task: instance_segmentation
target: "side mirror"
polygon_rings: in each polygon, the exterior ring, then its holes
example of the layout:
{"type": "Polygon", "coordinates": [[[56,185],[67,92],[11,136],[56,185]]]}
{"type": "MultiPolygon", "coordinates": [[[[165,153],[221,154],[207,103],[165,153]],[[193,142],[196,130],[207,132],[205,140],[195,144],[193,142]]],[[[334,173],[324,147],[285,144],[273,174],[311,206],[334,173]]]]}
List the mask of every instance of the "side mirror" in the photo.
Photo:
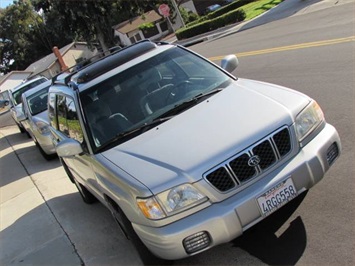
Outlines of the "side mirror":
{"type": "Polygon", "coordinates": [[[225,57],[224,57],[221,62],[221,67],[230,73],[234,71],[237,67],[239,63],[239,62],[236,56],[234,55],[229,55],[225,57]]]}
{"type": "Polygon", "coordinates": [[[72,157],[79,154],[83,153],[83,150],[80,143],[77,141],[73,139],[66,139],[64,140],[59,142],[56,147],[56,151],[59,157],[72,157]]]}

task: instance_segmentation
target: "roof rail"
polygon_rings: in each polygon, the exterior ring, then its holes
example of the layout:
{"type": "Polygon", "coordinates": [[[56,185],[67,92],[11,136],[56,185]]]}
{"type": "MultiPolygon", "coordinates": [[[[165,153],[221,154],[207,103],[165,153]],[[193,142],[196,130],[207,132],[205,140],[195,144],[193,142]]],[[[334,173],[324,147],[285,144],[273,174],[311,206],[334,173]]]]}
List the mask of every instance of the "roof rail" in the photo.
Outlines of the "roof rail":
{"type": "Polygon", "coordinates": [[[102,58],[109,56],[117,52],[122,49],[122,47],[118,45],[110,48],[104,51],[99,52],[93,56],[81,62],[76,64],[69,68],[59,73],[53,77],[52,78],[52,84],[56,83],[58,84],[62,83],[64,85],[68,85],[69,82],[72,76],[80,71],[80,70],[102,58]],[[63,74],[67,74],[65,78],[60,80],[57,78],[63,74]],[[104,56],[106,55],[105,54],[109,53],[109,55],[104,56]]]}
{"type": "Polygon", "coordinates": [[[87,82],[101,75],[106,72],[115,68],[135,58],[152,50],[158,46],[156,44],[148,40],[143,40],[135,44],[122,49],[115,53],[109,56],[105,57],[98,61],[94,63],[79,71],[76,81],[79,84],[87,82]]]}

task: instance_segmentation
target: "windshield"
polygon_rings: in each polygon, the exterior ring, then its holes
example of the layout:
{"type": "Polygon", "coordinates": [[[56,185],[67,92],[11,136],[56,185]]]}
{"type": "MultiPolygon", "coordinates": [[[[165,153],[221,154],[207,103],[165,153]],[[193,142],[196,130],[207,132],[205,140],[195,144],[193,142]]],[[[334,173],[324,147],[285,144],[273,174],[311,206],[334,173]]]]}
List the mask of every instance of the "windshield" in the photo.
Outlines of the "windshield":
{"type": "MultiPolygon", "coordinates": [[[[189,101],[198,95],[204,94],[216,89],[226,87],[231,81],[230,77],[210,63],[203,59],[179,47],[174,47],[124,71],[83,92],[80,96],[89,129],[93,138],[92,141],[97,148],[104,146],[113,139],[117,139],[117,135],[133,131],[137,134],[137,129],[153,122],[162,116],[183,103],[189,101]]],[[[179,113],[185,110],[179,108],[179,113]]],[[[186,109],[193,105],[189,104],[186,109]]]]}
{"type": "Polygon", "coordinates": [[[22,87],[18,90],[14,91],[12,94],[15,106],[21,103],[22,103],[22,98],[21,98],[23,93],[30,89],[35,87],[40,84],[46,81],[48,79],[42,78],[44,79],[40,79],[22,87]]]}
{"type": "Polygon", "coordinates": [[[27,101],[30,113],[33,115],[35,115],[44,111],[47,110],[47,106],[48,92],[50,86],[47,86],[47,87],[28,97],[27,101]]]}

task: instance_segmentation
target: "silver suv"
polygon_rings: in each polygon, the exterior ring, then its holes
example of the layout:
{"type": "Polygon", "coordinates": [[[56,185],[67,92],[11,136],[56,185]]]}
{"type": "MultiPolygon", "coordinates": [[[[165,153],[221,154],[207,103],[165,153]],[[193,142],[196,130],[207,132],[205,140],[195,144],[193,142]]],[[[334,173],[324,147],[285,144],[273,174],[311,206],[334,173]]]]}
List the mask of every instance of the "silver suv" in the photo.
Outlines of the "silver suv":
{"type": "Polygon", "coordinates": [[[336,129],[325,121],[321,108],[314,100],[299,92],[286,88],[261,82],[237,78],[230,74],[238,65],[236,56],[227,56],[220,67],[186,48],[170,44],[142,41],[108,56],[60,80],[54,80],[49,92],[49,114],[52,136],[57,152],[70,179],[77,187],[84,201],[90,204],[97,199],[109,208],[126,236],[135,243],[144,263],[157,263],[153,259],[175,260],[194,255],[220,244],[229,242],[260,221],[315,185],[340,155],[341,143],[336,129]]]}

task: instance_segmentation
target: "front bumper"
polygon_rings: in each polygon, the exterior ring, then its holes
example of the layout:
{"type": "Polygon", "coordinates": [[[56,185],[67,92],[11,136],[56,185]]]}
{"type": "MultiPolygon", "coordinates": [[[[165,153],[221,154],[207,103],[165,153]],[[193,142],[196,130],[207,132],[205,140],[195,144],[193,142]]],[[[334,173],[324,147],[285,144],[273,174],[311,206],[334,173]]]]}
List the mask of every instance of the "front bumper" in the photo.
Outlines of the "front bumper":
{"type": "Polygon", "coordinates": [[[42,134],[37,131],[34,133],[35,137],[35,138],[38,144],[47,155],[51,155],[56,153],[56,151],[52,141],[51,136],[49,132],[47,133],[42,134]]]}
{"type": "Polygon", "coordinates": [[[291,177],[298,194],[308,190],[321,180],[333,161],[340,155],[341,148],[341,144],[339,136],[335,128],[328,123],[323,130],[310,142],[300,150],[298,154],[287,163],[278,168],[257,182],[224,201],[212,205],[200,211],[166,226],[157,228],[137,224],[133,224],[134,229],[145,244],[156,256],[166,259],[171,260],[179,259],[193,255],[220,244],[229,242],[239,236],[247,229],[264,219],[261,213],[256,199],[262,194],[282,181],[291,177]],[[201,232],[210,239],[203,239],[208,242],[194,253],[187,253],[183,245],[184,239],[201,232]],[[331,148],[335,146],[338,152],[335,156],[331,148]],[[332,162],[328,162],[331,156],[332,162]]]}

